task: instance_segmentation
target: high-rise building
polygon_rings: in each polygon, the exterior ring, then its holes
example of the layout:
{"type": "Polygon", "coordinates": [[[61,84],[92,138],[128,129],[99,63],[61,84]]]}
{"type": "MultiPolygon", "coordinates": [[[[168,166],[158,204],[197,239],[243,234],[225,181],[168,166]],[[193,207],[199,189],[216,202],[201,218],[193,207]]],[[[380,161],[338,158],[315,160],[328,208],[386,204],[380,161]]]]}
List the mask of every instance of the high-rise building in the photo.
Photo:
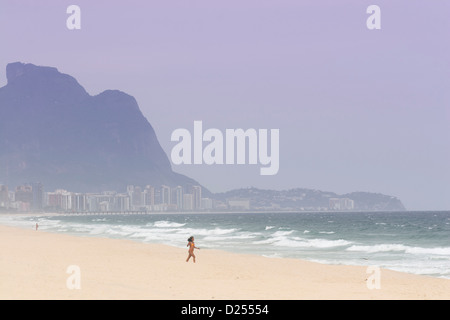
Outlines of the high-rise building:
{"type": "Polygon", "coordinates": [[[354,201],[348,198],[341,198],[340,201],[340,209],[343,210],[353,210],[354,208],[354,201]]]}
{"type": "Polygon", "coordinates": [[[141,206],[143,201],[142,200],[143,195],[140,187],[139,186],[135,186],[132,195],[132,204],[136,209],[140,207],[141,206]]]}
{"type": "Polygon", "coordinates": [[[72,210],[78,212],[83,212],[87,210],[87,205],[86,194],[74,193],[73,192],[71,196],[72,198],[72,210]]]}
{"type": "Polygon", "coordinates": [[[96,212],[100,210],[99,209],[98,202],[99,204],[98,198],[97,196],[90,194],[91,195],[87,195],[87,198],[88,210],[92,212],[96,212]]]}
{"type": "Polygon", "coordinates": [[[330,198],[329,201],[329,209],[334,210],[353,210],[354,208],[354,202],[352,199],[346,198],[330,198]]]}
{"type": "Polygon", "coordinates": [[[155,190],[153,186],[147,185],[144,190],[144,205],[147,206],[153,206],[155,203],[155,190]]]}
{"type": "Polygon", "coordinates": [[[49,207],[49,209],[57,210],[61,209],[61,194],[56,192],[48,192],[47,195],[47,207],[49,207]]]}
{"type": "Polygon", "coordinates": [[[114,201],[115,205],[114,204],[115,210],[116,210],[120,212],[125,212],[130,210],[130,197],[127,195],[129,194],[119,194],[114,197],[114,201]]]}
{"type": "Polygon", "coordinates": [[[161,204],[162,203],[161,200],[161,188],[155,188],[154,191],[154,204],[157,205],[161,204]]]}
{"type": "Polygon", "coordinates": [[[340,199],[338,198],[330,198],[329,201],[329,209],[334,210],[340,210],[340,199]]]}
{"type": "Polygon", "coordinates": [[[130,205],[134,204],[133,203],[134,191],[134,186],[132,185],[128,185],[127,188],[127,193],[130,199],[130,205]]]}
{"type": "Polygon", "coordinates": [[[4,185],[0,185],[0,207],[9,207],[9,195],[8,186],[4,185]]]}
{"type": "Polygon", "coordinates": [[[191,194],[185,193],[183,196],[183,210],[189,211],[194,209],[194,199],[193,194],[191,194]]]}
{"type": "Polygon", "coordinates": [[[213,208],[213,203],[212,199],[208,198],[202,198],[202,203],[201,208],[204,209],[209,210],[213,208]]]}
{"type": "Polygon", "coordinates": [[[178,187],[174,188],[174,197],[175,199],[174,204],[176,204],[178,210],[183,210],[183,188],[180,186],[176,186],[178,187]]]}
{"type": "Polygon", "coordinates": [[[61,193],[61,209],[64,211],[72,211],[73,209],[72,201],[72,199],[73,201],[71,192],[68,192],[66,191],[61,193]]]}
{"type": "Polygon", "coordinates": [[[37,211],[41,211],[43,208],[44,192],[42,183],[38,182],[34,183],[33,182],[31,186],[32,188],[32,205],[31,203],[32,210],[37,211]]]}
{"type": "Polygon", "coordinates": [[[16,187],[15,196],[15,201],[17,202],[21,202],[28,203],[31,205],[33,201],[33,196],[32,187],[29,185],[24,185],[16,187]]]}
{"type": "Polygon", "coordinates": [[[171,204],[171,191],[170,187],[163,185],[161,187],[161,203],[163,204],[167,204],[167,205],[171,204]]]}
{"type": "Polygon", "coordinates": [[[201,209],[202,201],[201,203],[202,195],[202,191],[200,186],[194,186],[192,187],[193,201],[194,209],[201,209]]]}

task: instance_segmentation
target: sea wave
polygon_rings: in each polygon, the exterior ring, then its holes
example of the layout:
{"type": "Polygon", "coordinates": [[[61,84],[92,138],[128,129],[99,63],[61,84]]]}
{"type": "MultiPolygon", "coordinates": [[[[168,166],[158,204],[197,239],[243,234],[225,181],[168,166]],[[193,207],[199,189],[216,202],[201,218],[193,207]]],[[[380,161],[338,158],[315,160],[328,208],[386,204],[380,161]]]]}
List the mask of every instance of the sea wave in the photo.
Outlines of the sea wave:
{"type": "Polygon", "coordinates": [[[157,221],[152,224],[154,227],[165,228],[176,227],[180,227],[185,226],[185,223],[179,223],[168,221],[162,220],[164,221],[157,221]]]}
{"type": "Polygon", "coordinates": [[[237,252],[254,253],[270,256],[298,258],[309,260],[317,260],[332,264],[364,264],[370,263],[395,270],[450,278],[450,244],[447,237],[449,228],[450,216],[446,213],[432,221],[430,215],[414,215],[406,212],[404,216],[379,214],[370,219],[364,220],[364,215],[333,214],[333,219],[327,213],[310,215],[304,214],[269,214],[241,215],[236,220],[234,215],[225,214],[221,215],[159,215],[73,216],[69,215],[55,216],[0,215],[0,223],[34,229],[37,221],[41,230],[87,236],[101,236],[153,243],[162,243],[185,248],[188,236],[195,236],[196,244],[202,248],[218,248],[237,252]],[[418,234],[418,230],[427,232],[418,234]],[[413,222],[416,227],[410,228],[413,222]]]}
{"type": "Polygon", "coordinates": [[[274,236],[270,238],[253,242],[253,244],[259,245],[263,244],[267,244],[272,245],[278,247],[301,248],[317,248],[319,249],[324,248],[328,248],[346,246],[350,245],[352,242],[341,239],[336,240],[318,239],[308,239],[297,237],[274,236]]]}
{"type": "Polygon", "coordinates": [[[284,238],[286,239],[280,239],[274,242],[273,245],[278,246],[292,247],[303,248],[328,248],[346,246],[352,243],[342,239],[335,240],[317,239],[304,239],[295,237],[291,239],[284,238]]]}
{"type": "Polygon", "coordinates": [[[235,232],[239,230],[240,229],[232,228],[225,229],[221,228],[207,229],[205,228],[185,228],[184,230],[183,228],[183,233],[191,234],[195,236],[196,235],[202,236],[217,235],[221,235],[230,234],[235,232]]]}
{"type": "Polygon", "coordinates": [[[293,231],[295,230],[291,230],[287,231],[277,231],[271,235],[274,237],[285,236],[290,235],[295,232],[293,231]]]}
{"type": "Polygon", "coordinates": [[[393,252],[397,251],[412,254],[423,254],[442,255],[446,255],[450,256],[450,247],[435,247],[431,248],[419,247],[414,247],[408,246],[401,244],[379,244],[373,245],[368,246],[364,245],[354,245],[346,249],[348,251],[359,251],[368,253],[387,252],[393,252]]]}
{"type": "Polygon", "coordinates": [[[221,242],[225,241],[242,240],[246,240],[253,239],[259,236],[261,234],[257,233],[243,232],[245,233],[241,233],[234,235],[225,234],[223,235],[208,235],[204,237],[203,237],[202,241],[216,241],[221,242]]]}

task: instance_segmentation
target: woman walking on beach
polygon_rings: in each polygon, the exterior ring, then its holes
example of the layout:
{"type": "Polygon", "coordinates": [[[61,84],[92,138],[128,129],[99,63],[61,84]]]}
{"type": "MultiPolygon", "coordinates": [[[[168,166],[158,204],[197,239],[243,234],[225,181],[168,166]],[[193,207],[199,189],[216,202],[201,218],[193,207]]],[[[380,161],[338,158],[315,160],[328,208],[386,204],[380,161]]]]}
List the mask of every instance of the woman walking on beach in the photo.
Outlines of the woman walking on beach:
{"type": "Polygon", "coordinates": [[[193,257],[193,261],[195,264],[195,259],[194,248],[196,249],[201,249],[197,247],[196,248],[194,241],[194,237],[192,236],[188,238],[188,242],[187,246],[189,247],[188,256],[186,260],[187,263],[191,257],[193,257]]]}

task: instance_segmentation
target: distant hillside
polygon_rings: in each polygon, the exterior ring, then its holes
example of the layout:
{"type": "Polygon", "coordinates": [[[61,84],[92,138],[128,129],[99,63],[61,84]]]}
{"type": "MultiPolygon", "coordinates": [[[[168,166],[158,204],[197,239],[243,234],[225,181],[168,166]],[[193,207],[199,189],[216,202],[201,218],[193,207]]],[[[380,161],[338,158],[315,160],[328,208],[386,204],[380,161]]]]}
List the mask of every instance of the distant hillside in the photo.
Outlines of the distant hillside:
{"type": "Polygon", "coordinates": [[[8,83],[0,89],[0,182],[14,187],[27,182],[41,182],[47,190],[62,188],[79,192],[94,192],[106,190],[121,190],[129,184],[144,186],[148,184],[173,186],[199,184],[194,180],[172,171],[170,161],[160,145],[153,128],[141,112],[135,98],[119,90],[107,90],[95,96],[89,95],[81,85],[72,76],[58,72],[56,68],[38,66],[16,62],[7,65],[6,72],[8,83]]]}
{"type": "Polygon", "coordinates": [[[355,201],[355,209],[363,211],[366,210],[389,211],[402,211],[406,210],[403,204],[398,198],[391,196],[378,193],[360,192],[354,192],[342,195],[341,197],[349,198],[355,201]]]}
{"type": "Polygon", "coordinates": [[[336,210],[340,209],[344,210],[377,211],[403,211],[405,208],[399,199],[391,196],[377,193],[361,192],[355,192],[341,195],[331,192],[300,188],[279,191],[254,188],[252,187],[232,190],[227,192],[214,194],[214,198],[225,203],[231,199],[248,199],[250,202],[250,207],[255,210],[259,209],[264,210],[272,209],[289,210],[336,210]],[[353,201],[346,201],[347,207],[332,206],[334,202],[339,204],[341,200],[349,199],[353,201]],[[352,209],[349,204],[353,205],[352,209]]]}

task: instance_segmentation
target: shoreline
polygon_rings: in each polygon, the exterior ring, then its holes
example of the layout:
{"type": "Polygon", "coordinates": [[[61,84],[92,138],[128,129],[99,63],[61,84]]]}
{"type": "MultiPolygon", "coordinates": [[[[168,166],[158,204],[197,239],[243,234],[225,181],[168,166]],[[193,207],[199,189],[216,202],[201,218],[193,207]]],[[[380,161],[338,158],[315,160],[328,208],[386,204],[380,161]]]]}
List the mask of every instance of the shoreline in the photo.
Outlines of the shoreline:
{"type": "Polygon", "coordinates": [[[450,280],[381,269],[376,272],[366,266],[328,265],[291,258],[271,258],[249,254],[241,254],[209,249],[196,250],[197,263],[186,263],[187,250],[167,245],[142,243],[131,240],[76,236],[2,225],[0,223],[0,299],[114,299],[198,300],[231,299],[235,300],[262,299],[280,300],[317,299],[382,299],[402,300],[407,299],[450,299],[450,280]],[[67,284],[72,275],[67,272],[71,266],[79,267],[80,289],[69,289],[67,284]],[[378,276],[379,289],[373,288],[377,280],[378,276]]]}
{"type": "Polygon", "coordinates": [[[0,212],[0,216],[51,216],[90,215],[158,215],[169,214],[167,215],[176,214],[184,215],[195,214],[253,214],[272,213],[276,214],[281,213],[330,213],[334,214],[347,213],[391,213],[416,212],[414,213],[423,212],[431,213],[436,212],[450,212],[450,210],[254,210],[240,211],[226,210],[224,211],[128,211],[124,212],[120,211],[102,212],[92,212],[88,211],[84,212],[0,212]]]}

